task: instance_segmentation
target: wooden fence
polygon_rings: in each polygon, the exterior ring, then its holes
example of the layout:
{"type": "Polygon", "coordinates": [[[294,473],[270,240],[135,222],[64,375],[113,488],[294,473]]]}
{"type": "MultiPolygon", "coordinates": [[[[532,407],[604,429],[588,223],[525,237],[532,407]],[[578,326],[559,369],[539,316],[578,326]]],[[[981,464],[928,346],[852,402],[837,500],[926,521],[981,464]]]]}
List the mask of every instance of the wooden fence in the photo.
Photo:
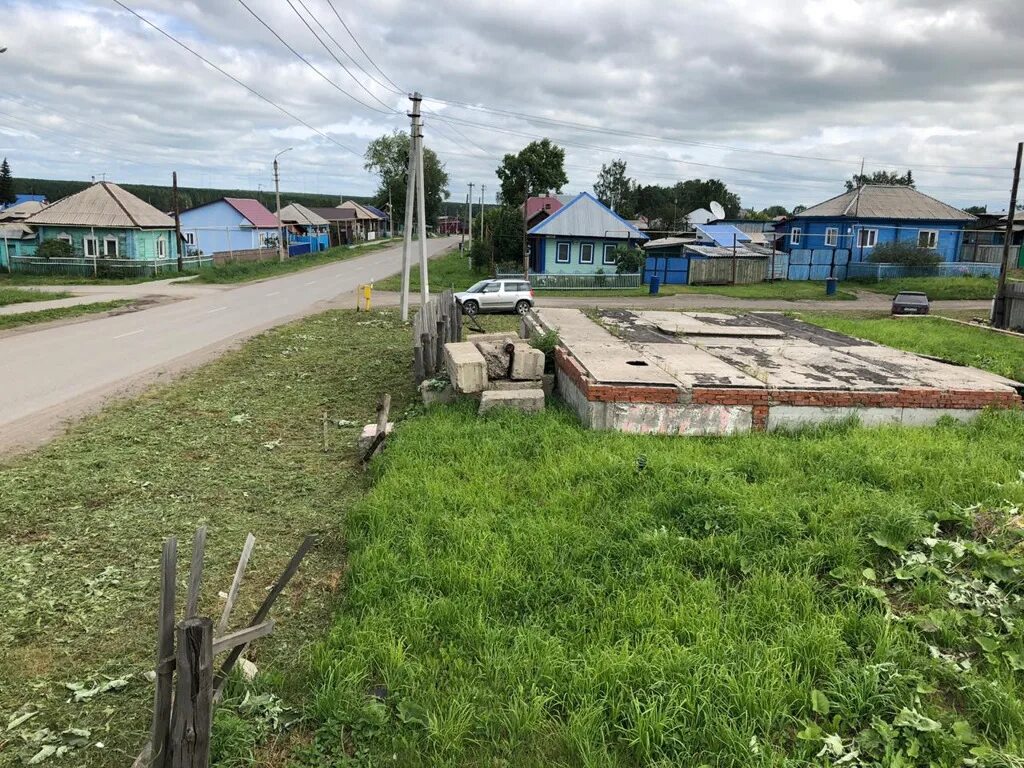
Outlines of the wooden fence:
{"type": "Polygon", "coordinates": [[[751,259],[747,258],[722,258],[691,259],[689,270],[689,283],[696,285],[704,284],[715,285],[756,283],[761,282],[769,277],[770,265],[769,260],[764,258],[751,259]]]}
{"type": "Polygon", "coordinates": [[[414,378],[417,384],[433,376],[444,369],[444,343],[460,341],[462,333],[462,315],[461,308],[456,301],[452,290],[448,289],[422,306],[413,319],[414,378]]]}

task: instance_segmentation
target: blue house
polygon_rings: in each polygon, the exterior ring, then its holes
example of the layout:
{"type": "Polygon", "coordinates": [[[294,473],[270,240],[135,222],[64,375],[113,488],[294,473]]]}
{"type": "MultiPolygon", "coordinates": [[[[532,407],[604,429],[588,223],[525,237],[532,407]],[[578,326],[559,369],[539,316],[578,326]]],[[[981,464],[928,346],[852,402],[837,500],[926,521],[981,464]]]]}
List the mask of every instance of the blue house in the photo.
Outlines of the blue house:
{"type": "Polygon", "coordinates": [[[790,266],[806,265],[808,274],[791,275],[790,279],[817,279],[828,274],[815,275],[813,267],[829,266],[833,275],[837,266],[845,273],[848,264],[851,276],[855,273],[855,265],[869,261],[874,248],[887,243],[901,242],[936,251],[944,262],[959,262],[966,226],[975,220],[974,216],[909,187],[890,185],[867,185],[822,202],[781,222],[775,231],[782,236],[779,247],[788,253],[790,266]]]}
{"type": "Polygon", "coordinates": [[[276,217],[257,200],[227,197],[180,213],[180,224],[182,235],[191,253],[197,251],[205,255],[272,247],[276,247],[278,222],[276,217]]]}
{"type": "Polygon", "coordinates": [[[616,271],[614,251],[619,246],[634,247],[647,240],[648,236],[605,206],[585,191],[574,198],[553,214],[528,230],[527,235],[530,252],[530,271],[539,274],[594,274],[599,272],[611,274],[616,271]]]}

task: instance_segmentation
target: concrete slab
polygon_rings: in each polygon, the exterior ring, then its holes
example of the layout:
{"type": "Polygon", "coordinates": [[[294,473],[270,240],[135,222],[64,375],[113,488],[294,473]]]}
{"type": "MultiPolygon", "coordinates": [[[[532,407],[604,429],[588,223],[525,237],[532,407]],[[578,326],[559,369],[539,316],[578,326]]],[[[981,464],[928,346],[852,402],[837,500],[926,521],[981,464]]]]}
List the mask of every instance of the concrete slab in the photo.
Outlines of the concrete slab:
{"type": "Polygon", "coordinates": [[[639,311],[634,313],[640,321],[652,325],[662,332],[675,335],[692,336],[764,337],[769,338],[783,337],[785,333],[780,329],[766,326],[727,324],[720,321],[721,317],[735,322],[735,316],[706,314],[698,315],[686,313],[655,311],[639,311]],[[707,322],[714,319],[719,322],[707,322]]]}
{"type": "Polygon", "coordinates": [[[543,389],[537,388],[522,390],[486,390],[481,396],[479,413],[482,414],[498,408],[510,408],[529,413],[543,411],[545,402],[543,389]]]}
{"type": "Polygon", "coordinates": [[[572,344],[580,342],[600,342],[619,341],[615,336],[590,319],[579,309],[552,308],[536,309],[537,317],[548,327],[557,332],[562,342],[568,344],[572,344]]]}
{"type": "Polygon", "coordinates": [[[914,379],[918,386],[933,387],[943,389],[970,389],[999,391],[1009,389],[1015,389],[1017,382],[991,373],[970,367],[940,362],[888,347],[876,346],[860,346],[845,351],[850,355],[885,367],[896,375],[900,373],[914,379]]]}
{"type": "Polygon", "coordinates": [[[653,344],[640,346],[643,355],[668,374],[683,387],[706,386],[745,387],[762,388],[766,386],[764,382],[740,370],[697,346],[685,344],[653,344]]]}
{"type": "Polygon", "coordinates": [[[673,377],[649,360],[645,360],[642,350],[632,348],[621,341],[614,338],[614,343],[590,342],[581,342],[570,344],[569,349],[580,364],[596,382],[610,384],[659,385],[678,386],[679,382],[673,377]]]}
{"type": "Polygon", "coordinates": [[[472,342],[451,342],[444,345],[446,361],[446,366],[450,380],[457,391],[461,393],[473,393],[482,391],[487,383],[487,361],[472,342]]]}

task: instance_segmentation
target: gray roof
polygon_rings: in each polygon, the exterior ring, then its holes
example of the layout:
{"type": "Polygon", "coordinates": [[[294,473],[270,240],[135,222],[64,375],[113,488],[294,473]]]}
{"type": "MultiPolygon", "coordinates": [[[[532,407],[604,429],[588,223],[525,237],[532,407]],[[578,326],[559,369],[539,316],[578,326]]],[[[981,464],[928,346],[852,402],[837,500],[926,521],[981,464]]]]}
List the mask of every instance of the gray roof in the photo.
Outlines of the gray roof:
{"type": "Polygon", "coordinates": [[[47,206],[40,201],[26,201],[22,203],[8,207],[0,211],[0,221],[11,221],[22,220],[37,213],[47,206]]]}
{"type": "Polygon", "coordinates": [[[648,236],[640,231],[609,209],[588,193],[584,192],[576,197],[569,203],[530,229],[529,234],[552,236],[617,239],[648,240],[648,236]]]}
{"type": "Polygon", "coordinates": [[[98,182],[75,194],[64,198],[50,205],[26,220],[29,224],[38,225],[114,228],[138,228],[169,229],[174,228],[174,222],[171,217],[115,184],[111,182],[98,182]]]}
{"type": "Polygon", "coordinates": [[[974,216],[909,187],[896,185],[868,185],[842,194],[811,207],[791,218],[823,217],[834,218],[839,217],[897,219],[914,219],[956,221],[973,221],[974,216]]]}
{"type": "Polygon", "coordinates": [[[27,239],[34,236],[34,232],[32,228],[20,222],[5,222],[0,224],[0,239],[27,239]]]}
{"type": "Polygon", "coordinates": [[[738,258],[752,258],[763,257],[769,254],[759,249],[757,250],[741,245],[738,245],[734,252],[731,247],[727,247],[706,245],[686,244],[684,247],[686,251],[691,251],[707,257],[716,258],[731,258],[735,255],[738,258]]]}
{"type": "Polygon", "coordinates": [[[356,212],[356,218],[362,220],[377,220],[382,218],[354,200],[348,200],[336,207],[343,210],[352,210],[356,212]]]}
{"type": "Polygon", "coordinates": [[[279,213],[280,222],[287,224],[296,224],[310,226],[320,226],[327,225],[328,221],[301,204],[296,203],[292,203],[281,209],[279,213]]]}

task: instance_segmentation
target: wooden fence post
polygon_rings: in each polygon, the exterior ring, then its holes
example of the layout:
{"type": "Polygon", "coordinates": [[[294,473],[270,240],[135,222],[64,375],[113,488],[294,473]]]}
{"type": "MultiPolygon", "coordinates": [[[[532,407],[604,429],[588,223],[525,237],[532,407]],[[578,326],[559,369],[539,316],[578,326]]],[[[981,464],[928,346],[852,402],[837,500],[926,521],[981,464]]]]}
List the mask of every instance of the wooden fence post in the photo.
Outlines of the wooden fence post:
{"type": "MultiPolygon", "coordinates": [[[[176,581],[177,539],[173,536],[164,541],[161,562],[161,576],[156,656],[156,672],[153,715],[151,726],[148,764],[154,768],[163,768],[168,765],[167,750],[171,716],[173,667],[168,660],[174,655],[174,628],[176,581]]],[[[145,749],[140,763],[145,765],[145,749]]]]}
{"type": "Polygon", "coordinates": [[[208,768],[210,757],[210,734],[212,722],[213,687],[212,621],[207,617],[186,619],[178,625],[176,662],[177,680],[172,731],[170,768],[208,768]]]}

